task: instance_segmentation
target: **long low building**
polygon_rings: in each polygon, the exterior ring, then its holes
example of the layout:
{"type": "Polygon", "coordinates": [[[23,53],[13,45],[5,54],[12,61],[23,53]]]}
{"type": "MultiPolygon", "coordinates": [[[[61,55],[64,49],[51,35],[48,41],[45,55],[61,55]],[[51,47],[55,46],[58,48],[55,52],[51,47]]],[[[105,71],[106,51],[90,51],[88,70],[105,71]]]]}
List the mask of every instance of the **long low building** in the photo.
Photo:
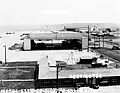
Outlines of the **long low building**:
{"type": "Polygon", "coordinates": [[[49,66],[49,63],[47,57],[45,57],[41,58],[38,62],[38,65],[36,66],[35,75],[35,84],[36,88],[55,88],[56,86],[63,87],[76,87],[80,86],[81,87],[94,85],[105,86],[120,85],[120,69],[117,69],[113,68],[115,69],[101,68],[87,68],[83,69],[79,67],[81,66],[80,64],[72,65],[67,65],[62,68],[60,67],[59,66],[58,71],[56,66],[52,67],[49,66]],[[57,70],[58,72],[58,80],[57,77],[57,70]]]}

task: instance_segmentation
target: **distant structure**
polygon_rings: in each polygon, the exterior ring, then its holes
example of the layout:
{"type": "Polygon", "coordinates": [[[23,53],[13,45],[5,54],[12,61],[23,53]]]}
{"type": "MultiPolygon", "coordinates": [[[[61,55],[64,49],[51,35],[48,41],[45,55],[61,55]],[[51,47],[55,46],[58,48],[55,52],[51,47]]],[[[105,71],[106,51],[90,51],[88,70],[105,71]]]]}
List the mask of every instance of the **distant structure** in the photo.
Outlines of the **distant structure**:
{"type": "Polygon", "coordinates": [[[64,26],[64,30],[67,31],[80,32],[88,32],[88,26],[83,26],[85,27],[81,26],[76,27],[68,26],[64,26]]]}
{"type": "Polygon", "coordinates": [[[74,27],[70,27],[64,26],[64,30],[67,31],[79,32],[79,28],[74,27]]]}

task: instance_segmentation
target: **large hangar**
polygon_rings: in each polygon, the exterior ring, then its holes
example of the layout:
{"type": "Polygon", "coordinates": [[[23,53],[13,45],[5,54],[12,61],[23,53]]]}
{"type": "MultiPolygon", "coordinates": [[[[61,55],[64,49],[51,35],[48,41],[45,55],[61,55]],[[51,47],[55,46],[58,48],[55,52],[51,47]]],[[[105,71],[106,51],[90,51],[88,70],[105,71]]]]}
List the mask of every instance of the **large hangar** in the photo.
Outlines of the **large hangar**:
{"type": "Polygon", "coordinates": [[[25,37],[24,38],[24,50],[33,50],[37,49],[37,50],[41,49],[45,50],[44,49],[46,50],[47,49],[81,49],[88,48],[88,38],[82,37],[82,34],[77,32],[70,32],[67,31],[63,32],[44,32],[34,33],[30,33],[25,37]]]}

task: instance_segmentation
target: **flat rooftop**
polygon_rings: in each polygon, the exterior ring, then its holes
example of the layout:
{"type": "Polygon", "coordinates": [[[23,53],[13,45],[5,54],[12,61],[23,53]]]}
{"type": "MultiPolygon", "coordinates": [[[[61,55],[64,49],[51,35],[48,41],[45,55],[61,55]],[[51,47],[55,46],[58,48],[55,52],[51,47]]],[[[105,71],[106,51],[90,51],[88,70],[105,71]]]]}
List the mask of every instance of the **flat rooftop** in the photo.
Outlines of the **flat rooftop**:
{"type": "MultiPolygon", "coordinates": [[[[37,61],[41,58],[48,55],[49,56],[55,57],[58,58],[56,57],[61,56],[64,60],[68,60],[68,59],[70,56],[75,59],[77,60],[78,59],[81,57],[83,57],[83,58],[87,56],[89,58],[90,56],[90,58],[96,55],[97,56],[99,56],[99,54],[95,55],[97,54],[94,52],[89,52],[89,53],[85,51],[87,50],[80,52],[81,51],[71,50],[46,50],[32,51],[26,51],[12,50],[7,50],[7,62],[14,62],[19,61],[23,62],[28,61],[37,61]],[[70,53],[72,52],[73,54],[70,53]]],[[[0,54],[1,52],[0,61],[1,59],[4,63],[4,47],[1,47],[1,51],[0,54]]]]}
{"type": "Polygon", "coordinates": [[[28,37],[28,38],[33,39],[55,39],[59,40],[70,39],[81,39],[82,38],[82,34],[77,32],[68,32],[70,31],[56,32],[52,31],[50,32],[44,32],[34,33],[30,33],[28,37]]]}
{"type": "MultiPolygon", "coordinates": [[[[87,69],[83,69],[69,70],[61,70],[59,73],[59,78],[70,78],[70,75],[81,75],[79,74],[85,75],[98,74],[102,76],[103,77],[116,76],[120,76],[120,69],[113,69],[99,68],[89,68],[87,69]]],[[[40,78],[37,79],[56,79],[56,71],[48,71],[45,75],[40,78]]]]}

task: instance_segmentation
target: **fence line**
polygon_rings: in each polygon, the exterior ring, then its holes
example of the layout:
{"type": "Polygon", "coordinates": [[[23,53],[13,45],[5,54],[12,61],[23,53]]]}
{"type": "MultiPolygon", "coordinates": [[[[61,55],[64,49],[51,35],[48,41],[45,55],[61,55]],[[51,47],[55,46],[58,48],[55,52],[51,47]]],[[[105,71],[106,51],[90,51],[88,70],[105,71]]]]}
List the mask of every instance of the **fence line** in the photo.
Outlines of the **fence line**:
{"type": "Polygon", "coordinates": [[[10,79],[6,80],[4,79],[0,81],[5,81],[9,82],[14,81],[34,81],[34,79],[10,79]]]}
{"type": "Polygon", "coordinates": [[[35,66],[17,66],[11,67],[13,66],[9,67],[11,66],[7,67],[0,67],[0,69],[4,69],[17,68],[35,68],[35,66]]]}
{"type": "MultiPolygon", "coordinates": [[[[55,89],[19,89],[21,90],[15,89],[2,89],[1,91],[0,89],[0,93],[57,93],[57,90],[55,89]]],[[[86,93],[87,91],[83,89],[73,90],[75,89],[59,89],[59,91],[62,91],[58,93],[86,93]]]]}

